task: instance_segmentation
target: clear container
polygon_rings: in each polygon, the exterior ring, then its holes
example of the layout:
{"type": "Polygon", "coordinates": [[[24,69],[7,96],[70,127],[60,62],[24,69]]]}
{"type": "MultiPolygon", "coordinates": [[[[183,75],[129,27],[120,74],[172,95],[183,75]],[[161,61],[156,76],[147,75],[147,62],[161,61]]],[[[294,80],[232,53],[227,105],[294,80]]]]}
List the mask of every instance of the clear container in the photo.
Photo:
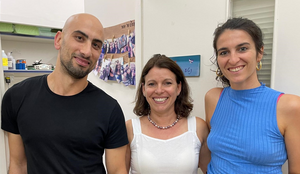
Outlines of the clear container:
{"type": "Polygon", "coordinates": [[[2,58],[3,70],[8,70],[8,58],[4,50],[2,50],[2,58]]]}
{"type": "Polygon", "coordinates": [[[7,54],[8,60],[8,69],[10,69],[15,70],[16,68],[15,64],[15,60],[12,55],[12,52],[10,52],[7,54]]]}

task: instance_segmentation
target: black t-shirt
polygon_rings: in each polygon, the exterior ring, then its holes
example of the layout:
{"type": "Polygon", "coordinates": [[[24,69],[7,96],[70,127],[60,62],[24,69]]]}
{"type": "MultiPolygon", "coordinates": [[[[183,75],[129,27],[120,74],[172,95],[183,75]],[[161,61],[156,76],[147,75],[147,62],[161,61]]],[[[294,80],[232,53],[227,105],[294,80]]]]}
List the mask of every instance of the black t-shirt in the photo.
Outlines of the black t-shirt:
{"type": "Polygon", "coordinates": [[[56,174],[60,173],[81,174],[94,174],[105,173],[102,157],[105,149],[117,148],[128,144],[124,115],[117,101],[89,82],[88,86],[81,93],[71,96],[61,96],[54,93],[49,89],[47,82],[47,75],[27,79],[19,83],[8,89],[3,98],[1,114],[2,124],[1,126],[3,130],[16,134],[20,134],[24,144],[29,174],[56,174]]]}

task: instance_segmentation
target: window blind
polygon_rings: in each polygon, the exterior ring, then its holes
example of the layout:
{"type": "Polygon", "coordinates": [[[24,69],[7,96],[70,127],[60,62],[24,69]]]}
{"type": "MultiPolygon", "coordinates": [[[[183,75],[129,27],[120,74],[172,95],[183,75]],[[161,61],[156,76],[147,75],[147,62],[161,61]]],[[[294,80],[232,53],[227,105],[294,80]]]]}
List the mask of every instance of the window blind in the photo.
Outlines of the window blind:
{"type": "Polygon", "coordinates": [[[258,79],[265,84],[270,87],[271,79],[272,50],[273,44],[273,36],[274,20],[275,0],[232,0],[232,17],[242,17],[247,18],[255,22],[261,29],[263,33],[264,51],[264,55],[262,61],[262,69],[258,73],[258,79]]]}

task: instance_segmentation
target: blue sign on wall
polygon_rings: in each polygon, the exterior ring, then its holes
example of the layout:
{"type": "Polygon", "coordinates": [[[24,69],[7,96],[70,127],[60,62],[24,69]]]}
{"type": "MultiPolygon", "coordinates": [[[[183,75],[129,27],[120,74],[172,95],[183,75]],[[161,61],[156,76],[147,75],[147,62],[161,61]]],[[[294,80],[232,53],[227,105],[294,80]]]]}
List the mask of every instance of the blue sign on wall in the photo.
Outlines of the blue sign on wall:
{"type": "Polygon", "coordinates": [[[200,55],[192,55],[190,56],[186,56],[170,57],[173,60],[179,65],[183,72],[185,76],[200,76],[200,55]]]}

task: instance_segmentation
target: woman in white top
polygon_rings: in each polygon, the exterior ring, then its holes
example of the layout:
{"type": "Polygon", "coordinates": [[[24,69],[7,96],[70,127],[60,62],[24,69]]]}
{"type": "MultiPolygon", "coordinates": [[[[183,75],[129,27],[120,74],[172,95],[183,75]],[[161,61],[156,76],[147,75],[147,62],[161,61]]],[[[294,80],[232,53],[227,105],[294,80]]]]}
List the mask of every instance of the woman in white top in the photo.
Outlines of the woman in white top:
{"type": "Polygon", "coordinates": [[[192,100],[189,95],[189,88],[181,68],[172,60],[166,56],[157,54],[149,60],[143,69],[136,97],[136,104],[134,109],[134,113],[142,117],[126,121],[129,143],[126,158],[127,169],[133,174],[160,174],[164,173],[197,174],[198,166],[205,174],[210,158],[210,153],[207,147],[206,140],[208,133],[208,127],[203,119],[196,117],[188,117],[193,107],[192,100]]]}

